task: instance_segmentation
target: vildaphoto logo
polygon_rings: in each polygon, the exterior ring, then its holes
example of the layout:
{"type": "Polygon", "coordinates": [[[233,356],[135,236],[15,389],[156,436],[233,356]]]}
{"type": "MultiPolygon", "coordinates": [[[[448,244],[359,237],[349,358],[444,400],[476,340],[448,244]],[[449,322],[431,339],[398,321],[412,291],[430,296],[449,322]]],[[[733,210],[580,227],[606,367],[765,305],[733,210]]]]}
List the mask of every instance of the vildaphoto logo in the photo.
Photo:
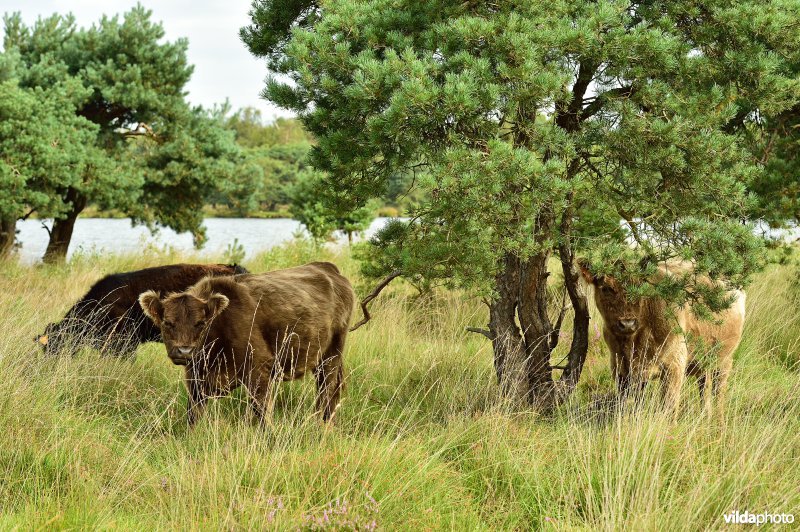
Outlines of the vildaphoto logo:
{"type": "Polygon", "coordinates": [[[770,513],[766,512],[758,513],[752,513],[748,511],[741,512],[737,511],[733,511],[723,515],[726,524],[752,524],[758,526],[765,524],[790,524],[794,522],[794,515],[785,513],[770,513]]]}

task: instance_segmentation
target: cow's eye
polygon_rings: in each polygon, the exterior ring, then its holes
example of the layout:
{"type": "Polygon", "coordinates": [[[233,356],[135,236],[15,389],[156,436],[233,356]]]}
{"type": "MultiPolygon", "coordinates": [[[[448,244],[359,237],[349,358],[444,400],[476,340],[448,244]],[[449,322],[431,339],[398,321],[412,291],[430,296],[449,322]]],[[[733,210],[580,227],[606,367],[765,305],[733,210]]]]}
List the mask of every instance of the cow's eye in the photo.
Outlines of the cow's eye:
{"type": "Polygon", "coordinates": [[[608,293],[606,294],[611,294],[615,293],[615,291],[611,286],[605,285],[602,288],[603,292],[608,293]]]}
{"type": "Polygon", "coordinates": [[[194,325],[198,328],[201,328],[205,326],[205,322],[203,321],[199,321],[194,325]]]}
{"type": "Polygon", "coordinates": [[[164,327],[167,328],[171,328],[173,327],[173,323],[172,322],[164,321],[163,324],[164,327]]]}

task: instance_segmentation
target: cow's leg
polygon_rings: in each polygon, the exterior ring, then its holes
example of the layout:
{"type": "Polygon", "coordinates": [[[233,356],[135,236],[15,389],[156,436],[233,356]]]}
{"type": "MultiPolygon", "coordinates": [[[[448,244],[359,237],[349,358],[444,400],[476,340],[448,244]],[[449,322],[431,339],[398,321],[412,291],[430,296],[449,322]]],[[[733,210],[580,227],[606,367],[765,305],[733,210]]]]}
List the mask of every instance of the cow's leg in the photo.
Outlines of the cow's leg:
{"type": "Polygon", "coordinates": [[[709,394],[706,393],[706,384],[709,382],[707,373],[700,363],[698,363],[696,359],[687,364],[686,375],[695,377],[697,379],[697,383],[700,401],[706,410],[710,404],[709,399],[709,394]]]}
{"type": "Polygon", "coordinates": [[[260,370],[251,375],[246,385],[247,392],[250,398],[250,411],[253,417],[259,424],[268,425],[272,424],[274,409],[273,378],[270,371],[260,370]]]}
{"type": "Polygon", "coordinates": [[[335,333],[333,338],[320,363],[315,371],[317,382],[317,409],[324,421],[330,421],[339,405],[341,391],[343,384],[343,371],[342,356],[346,332],[335,333]]]}
{"type": "Polygon", "coordinates": [[[204,390],[203,383],[195,376],[191,376],[187,369],[186,376],[186,384],[188,392],[187,417],[187,421],[190,428],[194,426],[204,413],[208,398],[208,393],[204,390]]]}
{"type": "Polygon", "coordinates": [[[685,338],[681,337],[668,347],[663,357],[662,368],[662,398],[666,413],[676,420],[679,412],[681,390],[685,377],[687,366],[688,353],[685,338]]]}
{"type": "Polygon", "coordinates": [[[629,381],[627,369],[624,367],[625,365],[624,357],[617,353],[612,352],[610,356],[610,362],[611,370],[617,389],[619,395],[624,401],[629,389],[629,381]]]}
{"type": "Polygon", "coordinates": [[[719,362],[717,370],[713,373],[712,380],[712,391],[714,398],[714,409],[721,420],[723,418],[727,394],[728,381],[731,373],[733,360],[732,353],[721,356],[719,362]]]}
{"type": "Polygon", "coordinates": [[[244,384],[250,398],[250,411],[254,418],[261,424],[271,425],[274,411],[273,372],[275,361],[272,351],[262,339],[251,338],[250,344],[251,352],[245,373],[244,384]]]}

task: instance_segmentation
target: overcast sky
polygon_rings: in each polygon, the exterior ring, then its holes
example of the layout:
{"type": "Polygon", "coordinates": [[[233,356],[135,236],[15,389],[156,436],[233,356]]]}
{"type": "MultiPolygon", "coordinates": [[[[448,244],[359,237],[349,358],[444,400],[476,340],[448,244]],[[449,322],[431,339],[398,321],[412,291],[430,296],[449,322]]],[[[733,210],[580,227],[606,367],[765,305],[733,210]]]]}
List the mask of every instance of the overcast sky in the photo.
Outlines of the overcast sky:
{"type": "MultiPolygon", "coordinates": [[[[169,41],[182,37],[189,39],[188,60],[196,68],[187,86],[190,102],[208,107],[228,99],[235,110],[248,105],[260,109],[266,119],[289,115],[259,97],[267,73],[265,62],[252,56],[238,37],[239,28],[248,23],[249,0],[140,0],[141,4],[153,12],[153,20],[162,22],[169,41]]],[[[26,23],[31,24],[40,16],[48,16],[54,13],[74,13],[78,26],[89,26],[103,15],[122,14],[137,4],[136,0],[0,0],[0,13],[20,11],[26,23]]]]}

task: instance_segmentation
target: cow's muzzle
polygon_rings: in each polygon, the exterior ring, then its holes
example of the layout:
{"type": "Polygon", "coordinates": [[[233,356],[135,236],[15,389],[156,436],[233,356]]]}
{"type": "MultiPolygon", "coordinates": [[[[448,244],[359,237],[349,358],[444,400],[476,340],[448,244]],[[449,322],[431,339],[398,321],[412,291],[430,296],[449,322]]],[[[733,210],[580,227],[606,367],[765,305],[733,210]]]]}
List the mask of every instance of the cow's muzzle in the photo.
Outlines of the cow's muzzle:
{"type": "Polygon", "coordinates": [[[179,365],[186,365],[191,358],[194,348],[190,346],[183,346],[179,347],[175,347],[168,353],[169,357],[174,364],[179,365]]]}
{"type": "Polygon", "coordinates": [[[616,325],[619,332],[623,334],[633,334],[638,328],[638,320],[634,319],[626,318],[622,318],[624,319],[619,319],[616,325]]]}

